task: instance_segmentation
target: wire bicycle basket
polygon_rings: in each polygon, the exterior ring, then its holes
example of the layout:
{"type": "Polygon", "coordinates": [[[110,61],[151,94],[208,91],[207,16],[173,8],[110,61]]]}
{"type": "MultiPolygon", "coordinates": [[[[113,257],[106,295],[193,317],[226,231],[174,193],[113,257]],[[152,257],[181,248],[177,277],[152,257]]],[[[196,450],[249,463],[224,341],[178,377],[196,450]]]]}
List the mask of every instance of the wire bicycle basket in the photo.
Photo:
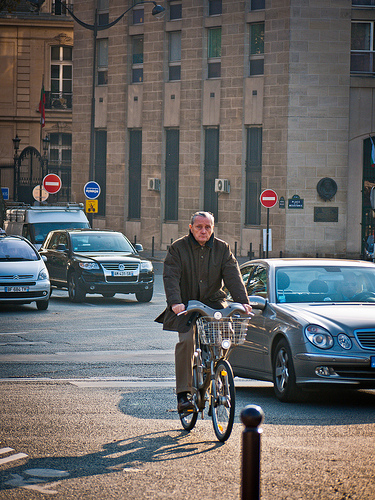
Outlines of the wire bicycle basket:
{"type": "Polygon", "coordinates": [[[225,340],[230,340],[232,345],[236,345],[243,344],[245,340],[249,322],[249,318],[242,318],[224,317],[219,320],[213,317],[204,316],[197,319],[196,323],[201,344],[216,346],[221,346],[224,339],[225,340]]]}

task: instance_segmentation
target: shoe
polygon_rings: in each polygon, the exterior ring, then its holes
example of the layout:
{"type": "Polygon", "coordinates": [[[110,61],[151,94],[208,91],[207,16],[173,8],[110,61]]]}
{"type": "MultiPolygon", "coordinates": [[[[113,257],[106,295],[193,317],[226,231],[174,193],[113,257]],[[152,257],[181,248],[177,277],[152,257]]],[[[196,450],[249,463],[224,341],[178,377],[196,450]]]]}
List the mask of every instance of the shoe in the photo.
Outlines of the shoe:
{"type": "Polygon", "coordinates": [[[182,413],[194,411],[195,407],[191,400],[189,398],[187,394],[182,394],[178,396],[178,400],[177,409],[178,413],[182,413]]]}

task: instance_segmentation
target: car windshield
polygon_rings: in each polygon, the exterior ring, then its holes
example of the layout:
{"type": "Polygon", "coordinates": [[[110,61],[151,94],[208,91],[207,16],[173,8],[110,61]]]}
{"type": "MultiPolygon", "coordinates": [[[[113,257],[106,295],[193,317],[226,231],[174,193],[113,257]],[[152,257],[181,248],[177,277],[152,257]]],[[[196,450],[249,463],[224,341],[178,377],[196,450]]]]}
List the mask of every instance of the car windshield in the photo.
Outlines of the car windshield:
{"type": "Polygon", "coordinates": [[[134,250],[130,243],[122,234],[116,233],[106,233],[84,232],[84,233],[71,234],[72,247],[74,252],[119,252],[134,253],[134,250]]]}
{"type": "Polygon", "coordinates": [[[6,238],[7,239],[0,239],[0,261],[34,261],[38,260],[38,253],[26,242],[22,240],[6,238]]]}
{"type": "Polygon", "coordinates": [[[365,267],[354,267],[334,265],[336,266],[306,266],[284,267],[276,269],[275,283],[276,287],[276,302],[281,303],[334,302],[375,302],[375,268],[365,267]]]}
{"type": "MultiPolygon", "coordinates": [[[[89,227],[88,223],[84,222],[51,222],[49,223],[36,223],[30,226],[30,231],[34,231],[34,241],[37,243],[43,243],[44,240],[47,234],[51,231],[58,229],[81,228],[85,228],[89,227]]],[[[24,236],[29,237],[25,233],[24,236]]]]}

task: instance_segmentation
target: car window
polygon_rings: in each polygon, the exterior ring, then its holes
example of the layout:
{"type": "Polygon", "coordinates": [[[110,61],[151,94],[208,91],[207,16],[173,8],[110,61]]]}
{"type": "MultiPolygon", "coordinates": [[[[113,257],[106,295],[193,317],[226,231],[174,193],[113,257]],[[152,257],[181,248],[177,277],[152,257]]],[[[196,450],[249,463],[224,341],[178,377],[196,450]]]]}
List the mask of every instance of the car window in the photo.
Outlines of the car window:
{"type": "Polygon", "coordinates": [[[23,240],[8,238],[4,239],[0,239],[0,261],[33,261],[38,260],[38,254],[28,243],[23,240]]]}
{"type": "Polygon", "coordinates": [[[305,266],[285,267],[276,269],[275,278],[276,298],[277,302],[295,303],[314,302],[375,302],[375,268],[363,267],[335,266],[305,266]]]}
{"type": "Polygon", "coordinates": [[[128,240],[120,233],[110,233],[83,232],[78,234],[71,234],[72,247],[74,252],[119,252],[134,253],[134,249],[128,240]]]}
{"type": "Polygon", "coordinates": [[[255,266],[250,274],[248,281],[246,285],[248,295],[255,295],[265,297],[267,296],[267,272],[266,268],[260,265],[255,266]]]}
{"type": "Polygon", "coordinates": [[[50,249],[56,249],[59,241],[60,235],[62,233],[58,232],[54,232],[56,233],[53,233],[49,240],[47,244],[47,248],[50,249]]]}

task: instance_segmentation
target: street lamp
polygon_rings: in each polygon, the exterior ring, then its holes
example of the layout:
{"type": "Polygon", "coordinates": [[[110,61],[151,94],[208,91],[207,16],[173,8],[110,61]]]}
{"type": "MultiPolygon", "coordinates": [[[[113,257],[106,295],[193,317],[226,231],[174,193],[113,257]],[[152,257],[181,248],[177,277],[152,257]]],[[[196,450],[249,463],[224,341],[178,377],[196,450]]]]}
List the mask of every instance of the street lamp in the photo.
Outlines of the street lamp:
{"type": "Polygon", "coordinates": [[[14,146],[14,180],[13,193],[13,197],[14,201],[18,201],[18,193],[19,171],[19,157],[18,152],[20,145],[21,139],[19,138],[17,134],[16,133],[16,137],[12,139],[14,146]]]}
{"type": "Polygon", "coordinates": [[[39,202],[41,203],[43,200],[43,180],[46,175],[47,175],[48,171],[48,153],[50,141],[48,134],[46,134],[46,136],[42,139],[43,147],[43,156],[41,159],[41,178],[39,188],[39,202]]]}
{"type": "Polygon", "coordinates": [[[131,10],[136,6],[148,3],[153,4],[152,15],[160,19],[165,14],[165,8],[153,1],[146,0],[133,5],[130,7],[117,18],[113,21],[104,25],[99,25],[98,20],[97,9],[95,9],[94,24],[92,25],[86,23],[79,19],[69,8],[65,3],[60,0],[56,0],[56,2],[62,5],[68,12],[71,16],[80,26],[93,32],[93,56],[92,89],[91,116],[90,137],[90,143],[89,180],[94,180],[94,165],[95,143],[95,92],[96,70],[96,52],[97,32],[99,31],[108,29],[115,25],[131,10]]]}

